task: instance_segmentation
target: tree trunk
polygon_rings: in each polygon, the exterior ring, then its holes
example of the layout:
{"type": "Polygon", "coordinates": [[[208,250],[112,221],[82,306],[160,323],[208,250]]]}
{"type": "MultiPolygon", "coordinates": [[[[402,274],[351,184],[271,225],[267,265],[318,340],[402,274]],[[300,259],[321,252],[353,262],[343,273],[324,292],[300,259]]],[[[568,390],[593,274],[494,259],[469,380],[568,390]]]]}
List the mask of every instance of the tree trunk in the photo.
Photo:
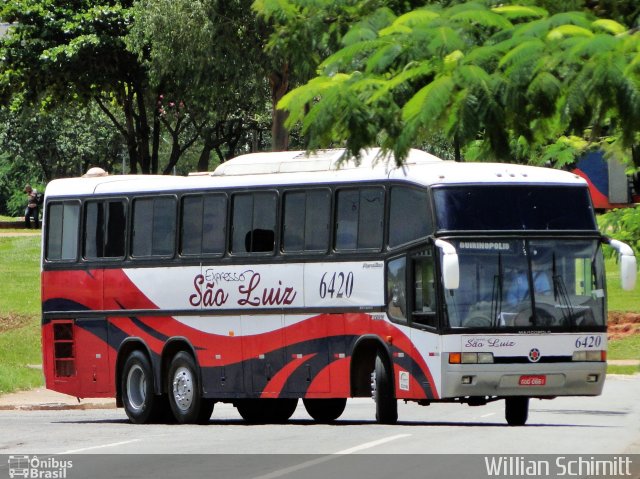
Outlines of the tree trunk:
{"type": "Polygon", "coordinates": [[[149,145],[150,135],[150,131],[144,96],[144,89],[136,82],[134,85],[138,110],[137,123],[137,136],[142,174],[147,174],[151,173],[151,158],[149,145]]]}
{"type": "Polygon", "coordinates": [[[271,91],[272,107],[272,151],[284,151],[288,149],[289,143],[289,133],[284,124],[288,116],[288,112],[277,109],[277,105],[281,98],[287,93],[289,85],[289,67],[286,62],[280,71],[273,72],[269,75],[269,79],[271,91]]]}

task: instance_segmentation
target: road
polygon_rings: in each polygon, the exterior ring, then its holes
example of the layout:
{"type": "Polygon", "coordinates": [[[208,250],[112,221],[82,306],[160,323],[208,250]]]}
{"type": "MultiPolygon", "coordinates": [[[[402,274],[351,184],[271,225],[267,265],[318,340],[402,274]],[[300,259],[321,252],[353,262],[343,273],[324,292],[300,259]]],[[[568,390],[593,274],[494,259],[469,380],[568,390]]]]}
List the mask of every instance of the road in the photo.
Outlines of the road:
{"type": "Polygon", "coordinates": [[[0,411],[0,454],[62,454],[99,453],[122,454],[130,453],[167,454],[182,453],[227,454],[327,454],[347,452],[409,454],[465,453],[484,454],[599,454],[640,453],[640,375],[608,377],[603,395],[598,397],[558,398],[554,400],[531,400],[529,422],[523,427],[507,427],[504,418],[504,406],[502,400],[482,407],[472,407],[455,404],[436,404],[426,407],[410,404],[399,403],[399,421],[397,425],[379,425],[374,422],[374,404],[370,399],[351,399],[342,417],[333,425],[314,424],[306,413],[301,402],[290,422],[284,425],[246,425],[231,405],[217,403],[209,425],[203,426],[179,425],[131,425],[122,410],[20,411],[0,411]]]}
{"type": "Polygon", "coordinates": [[[178,425],[131,425],[122,409],[45,411],[0,411],[0,479],[10,476],[11,456],[38,457],[38,461],[73,461],[73,468],[62,475],[47,477],[85,478],[190,478],[195,477],[245,479],[325,479],[335,477],[355,479],[519,477],[516,473],[492,475],[488,473],[487,455],[548,458],[552,471],[545,477],[555,477],[559,471],[553,465],[559,454],[589,458],[596,454],[623,455],[632,461],[632,479],[640,478],[640,375],[608,377],[603,396],[531,401],[528,425],[521,427],[508,427],[504,420],[504,404],[500,401],[481,407],[472,407],[455,404],[439,404],[423,407],[413,404],[399,403],[399,421],[397,425],[377,425],[374,420],[374,405],[371,399],[351,399],[342,417],[333,425],[313,424],[301,403],[289,423],[282,425],[246,425],[231,405],[217,403],[210,423],[204,426],[178,425]],[[556,456],[529,456],[549,453],[556,456]]]}

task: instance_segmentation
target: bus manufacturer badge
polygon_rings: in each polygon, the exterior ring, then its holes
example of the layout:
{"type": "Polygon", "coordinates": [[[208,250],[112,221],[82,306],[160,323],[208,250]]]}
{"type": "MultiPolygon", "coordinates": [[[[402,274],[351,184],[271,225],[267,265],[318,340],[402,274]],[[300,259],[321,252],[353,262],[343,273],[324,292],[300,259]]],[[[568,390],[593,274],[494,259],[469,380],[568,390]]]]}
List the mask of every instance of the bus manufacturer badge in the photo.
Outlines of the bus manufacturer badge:
{"type": "Polygon", "coordinates": [[[537,362],[539,361],[541,356],[540,351],[536,348],[532,348],[534,349],[531,349],[528,356],[531,363],[532,362],[537,362]]]}

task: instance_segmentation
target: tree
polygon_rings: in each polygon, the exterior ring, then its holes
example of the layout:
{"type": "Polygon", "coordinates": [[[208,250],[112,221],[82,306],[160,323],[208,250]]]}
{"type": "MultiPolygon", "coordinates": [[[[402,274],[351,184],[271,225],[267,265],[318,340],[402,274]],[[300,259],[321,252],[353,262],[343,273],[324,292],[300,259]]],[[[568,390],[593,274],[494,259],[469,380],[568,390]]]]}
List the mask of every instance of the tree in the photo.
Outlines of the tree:
{"type": "MultiPolygon", "coordinates": [[[[289,125],[300,122],[312,149],[334,144],[345,145],[350,153],[357,155],[361,148],[378,144],[403,159],[409,149],[441,131],[454,145],[459,160],[464,150],[474,150],[479,158],[513,159],[518,150],[542,152],[559,137],[573,133],[582,136],[586,128],[592,130],[591,141],[602,141],[602,134],[613,135],[627,147],[634,142],[638,129],[637,58],[639,34],[612,20],[594,18],[579,12],[550,15],[542,8],[509,5],[492,8],[483,3],[471,2],[450,7],[430,6],[401,15],[388,15],[382,24],[355,24],[344,38],[344,47],[322,63],[317,77],[287,95],[279,105],[290,113],[289,125]],[[607,56],[614,57],[615,61],[602,61],[607,56]],[[589,94],[579,94],[584,87],[589,94]]],[[[375,18],[385,18],[377,10],[375,18]]]]}
{"type": "Polygon", "coordinates": [[[272,126],[273,150],[286,150],[289,145],[288,131],[285,125],[288,116],[288,112],[278,107],[278,103],[290,89],[307,81],[314,75],[321,61],[340,47],[343,38],[351,25],[360,21],[377,23],[382,20],[376,18],[377,13],[387,17],[385,10],[392,9],[403,12],[421,3],[415,0],[406,1],[402,0],[337,0],[329,2],[310,2],[303,0],[255,0],[252,7],[264,21],[263,34],[267,40],[264,51],[268,54],[268,74],[271,96],[273,121],[272,126]]]}
{"type": "Polygon", "coordinates": [[[49,181],[55,178],[81,175],[91,167],[98,166],[110,172],[119,169],[123,154],[121,140],[108,121],[95,105],[91,108],[78,108],[78,105],[72,104],[67,106],[45,111],[35,108],[25,108],[19,112],[0,108],[0,149],[3,153],[0,158],[0,210],[16,215],[21,213],[24,206],[24,185],[29,182],[40,189],[49,181]]]}
{"type": "Polygon", "coordinates": [[[262,41],[257,22],[248,0],[211,0],[203,2],[160,0],[146,0],[138,3],[134,11],[135,20],[128,41],[130,49],[138,54],[139,59],[149,70],[151,83],[162,95],[159,100],[161,119],[164,123],[173,116],[175,128],[166,123],[167,129],[174,139],[172,152],[167,168],[174,166],[175,151],[179,148],[177,138],[188,131],[191,136],[184,141],[185,147],[198,135],[202,147],[198,169],[202,171],[207,170],[211,151],[216,151],[220,162],[233,155],[241,143],[254,143],[259,134],[266,104],[267,90],[264,55],[262,51],[262,41]]]}
{"type": "MultiPolygon", "coordinates": [[[[131,172],[156,173],[159,169],[158,158],[162,126],[170,127],[173,131],[170,136],[171,141],[179,140],[184,121],[181,115],[162,118],[159,100],[160,94],[150,87],[147,68],[137,55],[127,49],[126,39],[133,21],[133,0],[73,1],[13,0],[4,4],[0,11],[2,19],[13,24],[0,44],[0,52],[4,60],[0,65],[0,99],[16,108],[24,104],[32,107],[41,103],[50,108],[72,102],[84,106],[95,102],[124,139],[128,153],[131,172]]],[[[183,152],[182,146],[176,151],[183,152]]]]}

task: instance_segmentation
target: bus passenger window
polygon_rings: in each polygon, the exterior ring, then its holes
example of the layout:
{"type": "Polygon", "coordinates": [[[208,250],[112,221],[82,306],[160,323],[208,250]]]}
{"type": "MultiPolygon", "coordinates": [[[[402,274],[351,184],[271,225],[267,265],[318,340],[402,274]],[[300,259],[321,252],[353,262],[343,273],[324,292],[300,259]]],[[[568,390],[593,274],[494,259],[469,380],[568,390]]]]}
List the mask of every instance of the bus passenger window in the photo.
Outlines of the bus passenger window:
{"type": "Polygon", "coordinates": [[[78,203],[52,203],[49,206],[46,222],[46,260],[65,260],[74,261],[77,259],[80,206],[78,203]]]}
{"type": "Polygon", "coordinates": [[[88,259],[124,257],[126,221],[125,206],[124,201],[118,200],[116,201],[90,201],[85,203],[84,242],[84,249],[83,256],[88,259]]]}
{"type": "Polygon", "coordinates": [[[360,189],[344,190],[339,191],[337,195],[336,241],[335,246],[336,250],[380,250],[382,245],[384,208],[384,188],[361,188],[360,189]]]}
{"type": "Polygon", "coordinates": [[[181,254],[186,255],[215,254],[219,255],[224,253],[226,238],[226,195],[195,195],[193,196],[186,196],[182,199],[181,222],[181,254]]]}
{"type": "Polygon", "coordinates": [[[272,192],[260,192],[262,193],[238,194],[233,196],[232,231],[231,253],[240,254],[262,252],[275,252],[275,234],[277,195],[272,192]]]}
{"type": "Polygon", "coordinates": [[[392,187],[391,194],[389,220],[389,247],[395,247],[426,237],[431,232],[433,228],[427,192],[413,188],[401,187],[392,187]]]}
{"type": "Polygon", "coordinates": [[[133,228],[132,253],[133,257],[166,256],[173,255],[174,249],[176,221],[175,202],[174,197],[160,197],[156,198],[141,198],[133,201],[133,228]]]}
{"type": "Polygon", "coordinates": [[[406,312],[406,260],[404,256],[387,262],[387,310],[390,318],[399,322],[407,323],[406,312]]]}
{"type": "Polygon", "coordinates": [[[330,190],[314,190],[290,192],[285,193],[284,200],[282,247],[284,252],[326,252],[328,247],[330,212],[330,190]]]}

